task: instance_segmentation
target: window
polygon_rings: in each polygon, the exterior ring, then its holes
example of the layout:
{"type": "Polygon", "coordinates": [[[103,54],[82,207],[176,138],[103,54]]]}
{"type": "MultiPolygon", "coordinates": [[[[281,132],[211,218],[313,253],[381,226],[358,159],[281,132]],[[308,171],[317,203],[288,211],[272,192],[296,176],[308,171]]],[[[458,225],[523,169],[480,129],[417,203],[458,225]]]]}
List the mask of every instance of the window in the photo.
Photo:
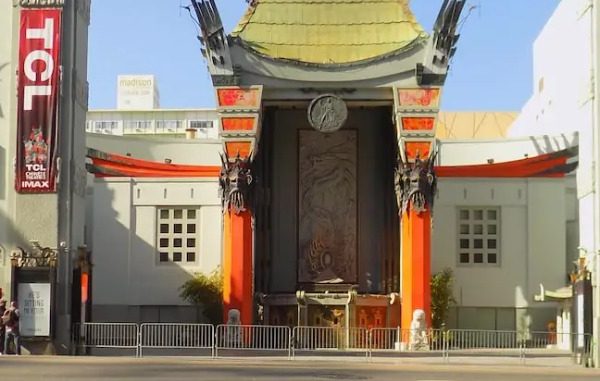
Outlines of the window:
{"type": "Polygon", "coordinates": [[[185,129],[181,120],[156,120],[156,133],[164,133],[168,134],[177,133],[184,133],[185,129]]]}
{"type": "Polygon", "coordinates": [[[99,134],[116,134],[118,131],[118,122],[116,121],[94,121],[93,129],[91,132],[99,134]]]}
{"type": "Polygon", "coordinates": [[[198,208],[174,207],[167,208],[158,208],[157,213],[157,240],[158,264],[173,263],[195,265],[199,254],[199,246],[198,231],[199,219],[200,213],[198,208]]]}
{"type": "Polygon", "coordinates": [[[495,266],[499,265],[500,239],[499,233],[500,221],[500,212],[499,208],[480,208],[459,208],[458,213],[458,264],[463,266],[470,265],[488,265],[495,266]]]}
{"type": "Polygon", "coordinates": [[[124,122],[124,134],[143,134],[154,133],[151,120],[129,120],[124,122]]]}
{"type": "Polygon", "coordinates": [[[213,126],[213,121],[201,120],[190,120],[189,123],[190,128],[202,129],[203,128],[212,128],[213,126]]]}

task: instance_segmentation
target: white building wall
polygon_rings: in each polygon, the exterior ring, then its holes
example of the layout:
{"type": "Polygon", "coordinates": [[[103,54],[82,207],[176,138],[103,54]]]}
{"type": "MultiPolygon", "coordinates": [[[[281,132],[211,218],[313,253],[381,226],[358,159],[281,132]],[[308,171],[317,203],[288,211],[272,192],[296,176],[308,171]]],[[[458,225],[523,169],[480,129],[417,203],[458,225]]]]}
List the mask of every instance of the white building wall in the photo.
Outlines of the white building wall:
{"type": "Polygon", "coordinates": [[[577,174],[577,188],[579,199],[592,192],[593,134],[593,73],[592,46],[593,42],[592,25],[592,8],[589,0],[566,0],[560,2],[556,10],[534,43],[534,76],[533,93],[530,99],[509,131],[509,136],[523,136],[547,134],[566,134],[574,132],[579,133],[579,164],[577,174]]]}
{"type": "Polygon", "coordinates": [[[218,139],[218,117],[215,109],[155,109],[148,108],[133,110],[92,110],[87,113],[86,132],[94,134],[115,135],[119,136],[128,135],[146,136],[148,137],[165,135],[182,137],[186,136],[186,129],[196,129],[195,139],[218,139]]]}
{"type": "Polygon", "coordinates": [[[439,180],[439,191],[434,207],[432,246],[432,273],[438,272],[447,267],[451,268],[455,275],[454,292],[460,317],[461,328],[500,329],[514,329],[518,324],[519,308],[527,314],[532,314],[532,308],[547,309],[533,319],[532,324],[539,329],[543,329],[554,307],[533,302],[533,295],[539,292],[539,283],[557,288],[563,286],[566,276],[565,251],[566,230],[565,179],[443,179],[439,180]],[[500,246],[499,265],[459,264],[459,222],[458,215],[460,207],[498,207],[500,211],[500,246]]]}
{"type": "Polygon", "coordinates": [[[534,293],[538,293],[540,283],[549,289],[557,289],[564,286],[567,279],[567,272],[565,260],[566,242],[566,197],[564,181],[552,179],[528,179],[527,184],[527,202],[528,206],[527,229],[528,256],[527,260],[528,268],[528,298],[531,302],[534,293]]]}
{"type": "Polygon", "coordinates": [[[130,238],[131,216],[131,185],[128,179],[110,181],[95,180],[94,185],[92,224],[95,228],[93,232],[93,240],[94,244],[92,248],[93,256],[93,303],[98,305],[109,304],[128,304],[130,299],[128,290],[130,290],[130,260],[129,255],[131,248],[130,238]]]}
{"type": "Polygon", "coordinates": [[[194,140],[188,140],[172,138],[164,138],[154,141],[150,141],[133,136],[123,136],[125,137],[92,134],[88,134],[86,143],[88,148],[92,148],[102,151],[125,156],[129,154],[134,158],[153,161],[162,162],[166,159],[171,159],[173,163],[195,165],[221,165],[219,155],[222,151],[222,143],[217,140],[204,141],[194,140]]]}
{"type": "Polygon", "coordinates": [[[152,179],[108,178],[94,180],[94,206],[93,211],[94,241],[94,320],[115,321],[121,319],[136,321],[156,321],[166,314],[171,321],[189,321],[198,319],[179,296],[179,287],[195,273],[209,274],[221,265],[222,219],[217,179],[152,179]],[[199,254],[193,266],[184,261],[180,263],[158,263],[157,225],[157,208],[170,207],[199,207],[200,211],[198,234],[199,254]]]}
{"type": "MultiPolygon", "coordinates": [[[[589,269],[596,274],[591,281],[595,286],[594,295],[594,329],[597,341],[599,337],[600,325],[600,292],[597,286],[600,271],[598,250],[600,249],[600,208],[598,184],[599,128],[598,124],[600,87],[598,81],[600,77],[600,24],[600,2],[596,0],[562,0],[556,10],[536,40],[534,46],[534,78],[533,95],[509,132],[509,136],[561,133],[576,131],[579,133],[579,163],[577,174],[578,220],[578,229],[580,253],[587,256],[589,269]]],[[[595,352],[595,365],[600,367],[600,351],[595,352]]],[[[575,224],[569,223],[569,232],[575,230],[575,224]]],[[[573,238],[574,234],[569,234],[569,243],[573,238]]]]}
{"type": "MultiPolygon", "coordinates": [[[[7,299],[11,299],[11,276],[9,254],[19,247],[31,252],[31,241],[38,241],[42,247],[49,247],[58,251],[59,257],[56,280],[55,299],[53,314],[54,328],[53,340],[57,351],[61,353],[68,352],[71,342],[70,332],[72,324],[71,312],[72,272],[79,246],[83,245],[85,173],[84,166],[84,130],[87,105],[87,31],[89,23],[89,1],[66,0],[62,8],[61,89],[58,129],[60,139],[56,142],[60,158],[60,181],[56,193],[44,194],[17,194],[14,185],[14,166],[17,144],[21,144],[17,137],[17,83],[20,12],[23,8],[15,1],[0,1],[0,83],[0,285],[7,299]]],[[[35,352],[39,349],[33,344],[27,349],[35,352]]]]}
{"type": "Polygon", "coordinates": [[[562,133],[554,135],[548,135],[516,137],[500,140],[478,140],[475,142],[472,140],[443,140],[439,148],[439,162],[443,165],[465,165],[486,164],[492,162],[497,163],[522,159],[577,146],[579,139],[577,133],[562,133]]]}
{"type": "MultiPolygon", "coordinates": [[[[432,252],[432,273],[447,267],[453,269],[455,276],[455,296],[458,304],[451,324],[463,328],[496,329],[515,329],[530,324],[529,329],[545,330],[548,322],[553,319],[556,307],[552,304],[534,302],[534,295],[538,293],[540,283],[549,288],[559,288],[565,284],[569,262],[568,252],[575,252],[578,244],[577,207],[574,177],[568,176],[564,178],[543,179],[453,178],[440,178],[434,213],[432,252]],[[461,207],[497,207],[500,211],[500,264],[496,266],[476,264],[465,265],[459,263],[459,227],[458,212],[461,207]]],[[[499,141],[442,141],[439,148],[439,164],[444,166],[495,163],[521,159],[577,146],[578,134],[570,132],[554,135],[515,137],[499,141]]]]}
{"type": "Polygon", "coordinates": [[[13,37],[18,34],[18,13],[13,11],[13,2],[3,1],[0,4],[0,35],[4,37],[0,39],[0,57],[4,57],[0,62],[0,288],[2,288],[6,298],[10,298],[10,264],[9,255],[15,244],[21,243],[12,220],[14,216],[14,172],[12,168],[12,159],[15,154],[15,148],[12,142],[16,141],[16,129],[11,127],[16,125],[16,113],[12,110],[16,110],[16,78],[14,74],[17,69],[16,55],[18,38],[13,37]]]}
{"type": "Polygon", "coordinates": [[[455,271],[455,295],[460,306],[469,306],[480,307],[487,306],[510,307],[526,305],[526,300],[516,290],[525,286],[526,274],[523,259],[526,255],[526,188],[522,181],[508,181],[494,182],[489,180],[457,179],[440,179],[438,196],[435,202],[432,245],[432,272],[437,272],[448,266],[455,271]],[[500,206],[500,262],[499,266],[485,265],[459,265],[458,260],[458,216],[459,208],[472,206],[500,206]],[[481,292],[481,287],[485,283],[487,292],[481,292]]]}

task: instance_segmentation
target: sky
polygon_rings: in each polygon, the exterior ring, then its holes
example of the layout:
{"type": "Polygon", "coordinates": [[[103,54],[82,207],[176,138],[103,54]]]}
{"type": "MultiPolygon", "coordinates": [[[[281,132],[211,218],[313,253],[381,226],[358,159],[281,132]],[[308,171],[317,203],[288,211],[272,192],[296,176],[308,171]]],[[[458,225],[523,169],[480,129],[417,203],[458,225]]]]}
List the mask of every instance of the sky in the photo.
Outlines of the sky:
{"type": "MultiPolygon", "coordinates": [[[[200,53],[200,44],[196,37],[198,31],[186,10],[180,7],[189,5],[189,0],[97,0],[92,2],[91,23],[89,33],[88,80],[90,84],[90,109],[116,108],[116,79],[119,74],[152,74],[156,76],[160,94],[160,107],[165,108],[184,108],[215,107],[214,92],[205,62],[200,53]]],[[[458,47],[445,85],[441,109],[448,111],[519,111],[532,94],[532,50],[535,39],[558,4],[560,0],[468,0],[464,12],[458,47]]],[[[411,0],[411,7],[417,18],[427,31],[431,30],[443,0],[411,0]]],[[[247,8],[246,0],[216,0],[227,32],[231,31],[247,8]]]]}

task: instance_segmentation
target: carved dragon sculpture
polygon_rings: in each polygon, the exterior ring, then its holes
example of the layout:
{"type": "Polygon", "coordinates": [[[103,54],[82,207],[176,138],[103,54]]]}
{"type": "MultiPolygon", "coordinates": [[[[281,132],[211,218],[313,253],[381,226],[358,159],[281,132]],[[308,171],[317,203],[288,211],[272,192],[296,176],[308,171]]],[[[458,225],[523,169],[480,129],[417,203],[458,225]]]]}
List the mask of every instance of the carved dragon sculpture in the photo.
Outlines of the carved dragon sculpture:
{"type": "Polygon", "coordinates": [[[423,160],[417,155],[414,164],[409,164],[400,159],[395,174],[395,183],[398,205],[401,213],[409,211],[412,208],[415,212],[420,213],[428,210],[433,211],[434,198],[437,188],[437,179],[434,171],[435,153],[428,160],[423,160]]]}
{"type": "Polygon", "coordinates": [[[221,156],[222,166],[219,181],[220,195],[222,202],[223,212],[227,212],[230,206],[236,215],[246,210],[250,204],[250,199],[254,183],[251,171],[250,159],[242,159],[238,154],[232,161],[228,160],[226,156],[222,154],[221,156]]]}

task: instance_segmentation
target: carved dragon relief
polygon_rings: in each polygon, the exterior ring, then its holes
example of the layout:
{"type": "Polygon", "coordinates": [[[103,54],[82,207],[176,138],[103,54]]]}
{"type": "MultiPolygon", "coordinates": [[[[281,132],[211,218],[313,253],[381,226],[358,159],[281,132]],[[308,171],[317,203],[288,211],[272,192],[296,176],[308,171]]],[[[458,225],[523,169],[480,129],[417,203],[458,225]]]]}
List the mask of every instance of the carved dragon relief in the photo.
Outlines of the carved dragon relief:
{"type": "Polygon", "coordinates": [[[29,268],[48,267],[55,268],[58,260],[58,250],[47,247],[42,247],[35,243],[32,251],[26,251],[23,247],[18,247],[18,249],[11,253],[10,257],[11,263],[14,267],[21,268],[29,268]]]}
{"type": "Polygon", "coordinates": [[[299,136],[299,165],[298,190],[299,194],[298,207],[299,214],[298,225],[298,282],[303,283],[354,283],[357,277],[357,188],[356,183],[357,173],[357,137],[355,131],[348,130],[326,135],[316,131],[302,131],[299,136]]]}
{"type": "Polygon", "coordinates": [[[434,169],[435,154],[431,155],[429,159],[421,160],[418,154],[413,164],[405,162],[401,159],[398,162],[398,166],[395,172],[395,187],[398,205],[401,213],[407,212],[411,209],[418,213],[424,212],[428,209],[432,212],[435,194],[437,189],[437,180],[434,169]]]}
{"type": "Polygon", "coordinates": [[[250,158],[242,159],[239,154],[231,161],[221,153],[222,166],[219,179],[219,189],[224,213],[231,208],[235,214],[239,214],[249,208],[252,192],[254,185],[252,174],[250,158]]]}

